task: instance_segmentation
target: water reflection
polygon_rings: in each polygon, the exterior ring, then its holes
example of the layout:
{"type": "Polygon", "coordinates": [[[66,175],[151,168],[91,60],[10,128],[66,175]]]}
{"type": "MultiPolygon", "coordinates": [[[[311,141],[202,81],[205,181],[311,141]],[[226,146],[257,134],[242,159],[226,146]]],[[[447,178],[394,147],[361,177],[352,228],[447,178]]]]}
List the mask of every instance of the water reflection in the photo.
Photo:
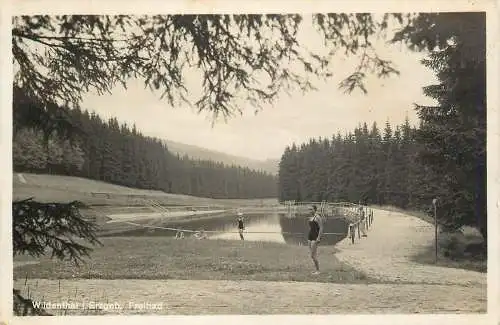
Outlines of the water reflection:
{"type": "MultiPolygon", "coordinates": [[[[253,214],[244,216],[245,226],[244,236],[245,240],[258,241],[285,242],[280,225],[280,216],[277,214],[253,214]]],[[[227,231],[224,233],[217,233],[210,236],[210,238],[217,239],[221,239],[240,240],[239,235],[237,232],[237,226],[236,222],[231,222],[230,216],[227,220],[228,222],[220,225],[217,229],[212,229],[219,231],[227,231]]]]}
{"type": "MultiPolygon", "coordinates": [[[[254,241],[268,241],[299,245],[307,243],[307,234],[308,230],[307,219],[307,215],[301,214],[292,215],[280,213],[264,213],[259,214],[245,214],[244,218],[245,222],[245,240],[254,241]]],[[[209,239],[217,239],[240,240],[238,233],[236,216],[228,214],[222,214],[201,219],[183,221],[155,220],[146,223],[150,225],[172,228],[177,228],[197,231],[202,229],[206,231],[209,239]],[[211,234],[210,231],[217,231],[211,234]]],[[[335,217],[326,218],[324,233],[339,233],[337,234],[327,234],[322,237],[322,245],[334,245],[338,242],[346,237],[348,222],[339,216],[335,217]]],[[[176,232],[169,230],[137,227],[135,229],[124,231],[118,234],[113,234],[113,236],[175,236],[176,232]]],[[[186,232],[185,236],[190,237],[191,233],[186,232]]]]}
{"type": "MultiPolygon", "coordinates": [[[[308,215],[297,215],[291,216],[283,215],[279,218],[280,226],[285,242],[291,244],[307,244],[307,239],[308,228],[307,219],[308,215]]],[[[324,228],[324,233],[336,233],[334,234],[326,234],[321,237],[321,245],[334,245],[345,238],[347,235],[348,221],[340,216],[334,216],[325,219],[324,228]]]]}

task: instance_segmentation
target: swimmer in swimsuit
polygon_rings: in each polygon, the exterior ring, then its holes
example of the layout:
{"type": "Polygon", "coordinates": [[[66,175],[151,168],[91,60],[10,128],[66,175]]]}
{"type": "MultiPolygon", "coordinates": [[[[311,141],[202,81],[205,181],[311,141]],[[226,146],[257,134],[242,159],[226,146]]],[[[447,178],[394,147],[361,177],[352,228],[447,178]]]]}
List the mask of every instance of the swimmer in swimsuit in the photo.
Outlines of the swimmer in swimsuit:
{"type": "Polygon", "coordinates": [[[244,226],[243,217],[241,212],[239,212],[238,215],[238,227],[239,235],[241,240],[244,240],[243,232],[244,230],[244,226]]]}
{"type": "Polygon", "coordinates": [[[317,248],[319,241],[320,243],[321,236],[323,232],[323,226],[321,218],[317,211],[317,208],[314,204],[313,209],[313,216],[308,220],[309,226],[308,240],[310,255],[314,263],[316,271],[312,274],[319,274],[319,264],[317,256],[317,248]]]}

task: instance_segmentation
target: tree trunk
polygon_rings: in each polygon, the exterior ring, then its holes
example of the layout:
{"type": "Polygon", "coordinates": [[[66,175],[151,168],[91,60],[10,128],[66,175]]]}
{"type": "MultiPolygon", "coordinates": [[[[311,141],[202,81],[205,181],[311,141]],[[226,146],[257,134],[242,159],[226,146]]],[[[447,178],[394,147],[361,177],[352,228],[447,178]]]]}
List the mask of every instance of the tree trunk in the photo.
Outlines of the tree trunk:
{"type": "Polygon", "coordinates": [[[50,156],[49,145],[50,135],[48,132],[44,131],[43,138],[43,143],[46,153],[47,153],[46,166],[48,174],[51,174],[51,165],[50,156]]]}

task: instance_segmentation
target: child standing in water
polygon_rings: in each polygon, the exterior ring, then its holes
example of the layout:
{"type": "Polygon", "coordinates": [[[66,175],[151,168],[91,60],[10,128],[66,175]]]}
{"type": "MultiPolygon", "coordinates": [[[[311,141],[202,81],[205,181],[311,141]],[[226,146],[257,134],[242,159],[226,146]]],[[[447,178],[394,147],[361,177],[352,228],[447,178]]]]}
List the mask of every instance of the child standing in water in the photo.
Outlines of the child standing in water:
{"type": "Polygon", "coordinates": [[[243,214],[240,212],[238,212],[238,220],[237,218],[238,223],[238,227],[239,235],[241,240],[244,240],[243,231],[244,231],[244,227],[243,214]]]}

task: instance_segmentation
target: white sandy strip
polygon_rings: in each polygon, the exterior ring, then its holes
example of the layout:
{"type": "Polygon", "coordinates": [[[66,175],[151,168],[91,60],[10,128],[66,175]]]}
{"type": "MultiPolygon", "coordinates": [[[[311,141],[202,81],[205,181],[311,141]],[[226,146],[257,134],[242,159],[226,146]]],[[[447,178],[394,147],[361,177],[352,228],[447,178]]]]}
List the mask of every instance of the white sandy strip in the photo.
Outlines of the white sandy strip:
{"type": "MultiPolygon", "coordinates": [[[[68,311],[68,314],[84,315],[93,313],[81,309],[82,305],[90,306],[89,302],[105,304],[119,303],[120,309],[104,309],[103,314],[298,314],[310,313],[321,314],[387,313],[481,313],[486,311],[486,288],[467,288],[462,286],[390,284],[349,284],[243,281],[228,281],[152,280],[60,280],[30,279],[25,287],[24,280],[19,279],[14,285],[26,294],[28,290],[33,298],[54,303],[69,302],[80,304],[78,310],[68,311]],[[142,308],[133,304],[162,304],[161,309],[142,308]]],[[[49,310],[49,312],[62,314],[60,310],[49,310]]]]}
{"type": "Polygon", "coordinates": [[[128,221],[145,219],[160,218],[172,218],[192,216],[203,215],[209,215],[214,214],[223,213],[227,210],[208,210],[203,211],[176,211],[166,212],[144,213],[136,213],[114,214],[106,215],[111,218],[107,223],[112,223],[128,221]]]}
{"type": "Polygon", "coordinates": [[[356,239],[355,244],[351,244],[350,239],[345,239],[336,245],[341,251],[335,255],[342,261],[365,273],[370,276],[383,280],[417,282],[431,284],[444,284],[477,285],[486,287],[487,275],[483,273],[468,270],[420,264],[411,261],[411,257],[417,254],[433,243],[434,237],[434,228],[419,218],[396,212],[392,212],[376,209],[374,213],[374,222],[372,228],[367,232],[368,238],[356,239]]]}

